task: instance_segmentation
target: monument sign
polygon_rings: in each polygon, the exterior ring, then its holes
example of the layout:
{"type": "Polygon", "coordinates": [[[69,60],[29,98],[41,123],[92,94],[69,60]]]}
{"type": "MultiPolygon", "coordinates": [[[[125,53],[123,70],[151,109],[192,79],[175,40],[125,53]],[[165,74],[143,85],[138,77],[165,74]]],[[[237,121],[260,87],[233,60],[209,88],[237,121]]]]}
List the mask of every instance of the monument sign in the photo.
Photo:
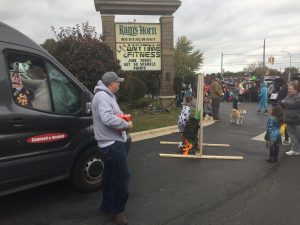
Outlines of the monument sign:
{"type": "Polygon", "coordinates": [[[96,10],[101,12],[102,25],[104,41],[115,53],[120,62],[123,70],[132,71],[161,71],[159,76],[160,82],[160,96],[162,105],[166,104],[170,101],[175,98],[173,88],[173,83],[175,75],[174,54],[173,13],[178,9],[181,4],[181,0],[98,0],[94,0],[96,10]],[[120,15],[161,15],[159,23],[115,23],[115,14],[120,15]]]}

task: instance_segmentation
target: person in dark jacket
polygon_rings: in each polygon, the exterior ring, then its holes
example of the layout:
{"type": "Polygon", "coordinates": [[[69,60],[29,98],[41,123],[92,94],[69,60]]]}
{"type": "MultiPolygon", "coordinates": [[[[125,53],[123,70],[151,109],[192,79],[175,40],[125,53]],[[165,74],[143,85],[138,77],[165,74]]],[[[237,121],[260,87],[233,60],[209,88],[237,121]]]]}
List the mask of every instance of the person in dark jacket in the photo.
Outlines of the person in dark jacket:
{"type": "Polygon", "coordinates": [[[233,96],[232,100],[233,104],[232,106],[234,107],[232,108],[238,110],[238,104],[240,91],[239,82],[237,81],[235,82],[234,83],[234,87],[232,89],[233,96]]]}
{"type": "Polygon", "coordinates": [[[277,99],[280,104],[287,95],[288,93],[288,86],[289,85],[285,84],[283,86],[279,88],[278,95],[277,99]]]}
{"type": "Polygon", "coordinates": [[[287,131],[289,136],[291,140],[291,150],[285,153],[288,155],[300,155],[300,91],[300,86],[299,81],[296,80],[291,82],[288,85],[288,95],[286,96],[282,102],[285,112],[285,120],[287,127],[287,131]]]}
{"type": "Polygon", "coordinates": [[[214,80],[211,85],[211,89],[210,96],[212,100],[212,115],[214,120],[219,120],[219,116],[220,98],[224,95],[223,92],[222,87],[220,79],[215,77],[214,80]]]}

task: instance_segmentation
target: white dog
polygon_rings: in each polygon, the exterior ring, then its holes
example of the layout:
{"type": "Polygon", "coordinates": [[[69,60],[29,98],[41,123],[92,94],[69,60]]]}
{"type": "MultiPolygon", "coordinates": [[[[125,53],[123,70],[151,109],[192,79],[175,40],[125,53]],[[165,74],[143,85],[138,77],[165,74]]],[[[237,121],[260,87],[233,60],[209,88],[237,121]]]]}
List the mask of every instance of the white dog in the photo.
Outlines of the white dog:
{"type": "Polygon", "coordinates": [[[235,110],[237,109],[232,109],[231,113],[230,114],[230,122],[236,122],[236,124],[242,124],[244,118],[246,114],[246,110],[245,109],[235,110]]]}

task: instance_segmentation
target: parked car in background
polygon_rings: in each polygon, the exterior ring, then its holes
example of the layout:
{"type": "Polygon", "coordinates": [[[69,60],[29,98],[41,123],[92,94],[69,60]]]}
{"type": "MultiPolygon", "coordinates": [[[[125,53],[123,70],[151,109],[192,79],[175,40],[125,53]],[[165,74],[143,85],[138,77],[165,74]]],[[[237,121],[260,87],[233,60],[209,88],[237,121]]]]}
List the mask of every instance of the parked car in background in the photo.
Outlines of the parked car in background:
{"type": "Polygon", "coordinates": [[[291,80],[296,80],[300,81],[300,73],[296,73],[291,75],[291,80]]]}
{"type": "Polygon", "coordinates": [[[278,76],[269,76],[271,77],[267,77],[266,76],[265,81],[267,85],[268,95],[268,99],[270,100],[272,94],[276,94],[272,96],[274,97],[273,98],[278,94],[280,87],[281,87],[286,83],[283,79],[278,76]]]}

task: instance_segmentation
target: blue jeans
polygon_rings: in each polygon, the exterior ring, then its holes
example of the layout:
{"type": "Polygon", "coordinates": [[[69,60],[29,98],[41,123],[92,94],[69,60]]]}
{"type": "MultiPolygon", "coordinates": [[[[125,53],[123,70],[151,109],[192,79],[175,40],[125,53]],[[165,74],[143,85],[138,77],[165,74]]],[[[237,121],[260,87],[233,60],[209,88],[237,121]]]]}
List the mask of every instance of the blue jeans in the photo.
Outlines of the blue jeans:
{"type": "Polygon", "coordinates": [[[129,188],[130,170],[127,161],[127,156],[125,147],[125,143],[119,142],[115,142],[115,143],[107,147],[99,149],[103,152],[106,152],[104,161],[103,182],[103,195],[101,207],[101,211],[110,213],[115,214],[125,211],[125,207],[129,194],[129,188]]]}

